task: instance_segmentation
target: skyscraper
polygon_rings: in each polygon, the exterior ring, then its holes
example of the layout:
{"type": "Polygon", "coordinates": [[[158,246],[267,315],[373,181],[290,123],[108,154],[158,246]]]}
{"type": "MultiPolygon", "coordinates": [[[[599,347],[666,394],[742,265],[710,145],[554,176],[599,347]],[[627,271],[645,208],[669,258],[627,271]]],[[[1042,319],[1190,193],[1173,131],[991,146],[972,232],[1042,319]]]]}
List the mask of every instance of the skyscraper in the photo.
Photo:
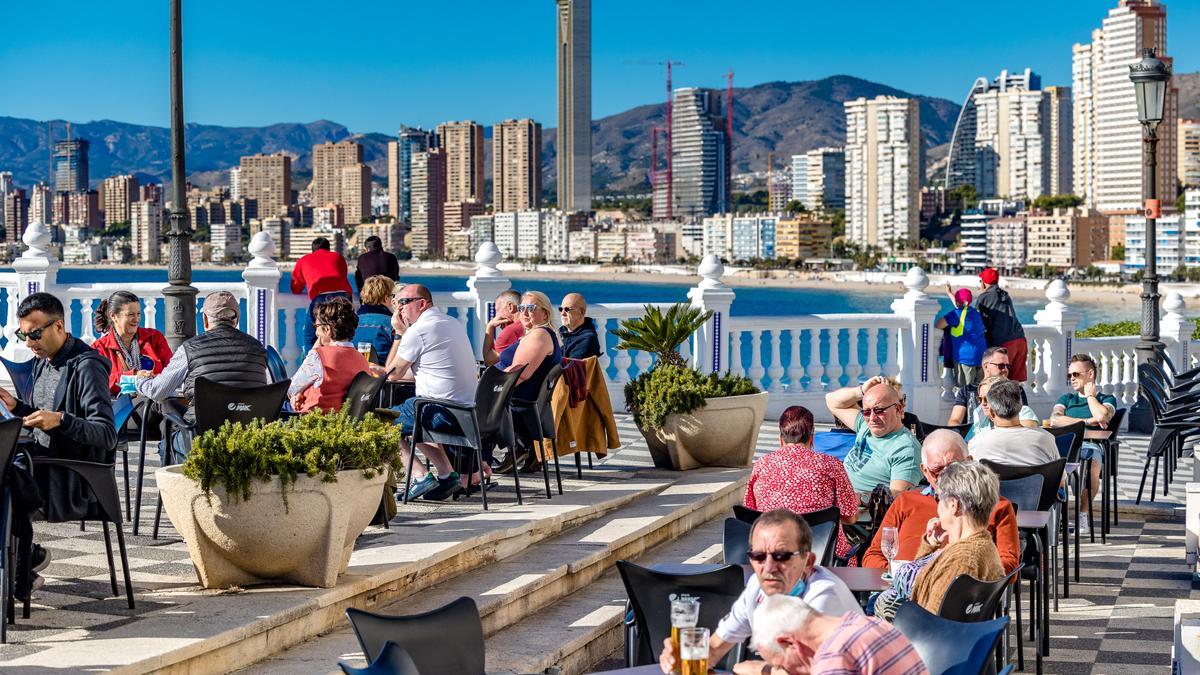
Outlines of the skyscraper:
{"type": "MultiPolygon", "coordinates": [[[[259,154],[240,158],[240,187],[242,196],[255,202],[257,216],[264,219],[286,214],[292,204],[291,193],[291,157],[281,153],[271,155],[259,154]]],[[[282,242],[276,242],[277,246],[282,246],[282,242]]]]}
{"type": "Polygon", "coordinates": [[[5,235],[8,242],[19,242],[28,224],[28,203],[24,189],[14,188],[6,193],[4,206],[5,216],[5,235]]]}
{"type": "MultiPolygon", "coordinates": [[[[1086,204],[1108,215],[1127,215],[1140,211],[1143,199],[1142,128],[1138,121],[1136,99],[1128,67],[1140,60],[1144,49],[1151,48],[1170,67],[1171,60],[1166,54],[1166,7],[1157,0],[1119,0],[1102,21],[1101,28],[1093,31],[1091,43],[1074,45],[1073,71],[1075,100],[1075,193],[1084,198],[1086,204]]],[[[1175,201],[1177,186],[1176,173],[1177,89],[1169,85],[1166,94],[1164,117],[1158,126],[1157,195],[1164,205],[1175,201]]]]}
{"type": "Polygon", "coordinates": [[[446,122],[436,128],[438,146],[444,154],[446,165],[446,201],[467,201],[474,200],[485,204],[483,126],[472,121],[446,122]]]}
{"type": "Polygon", "coordinates": [[[843,209],[845,205],[845,152],[843,148],[821,147],[810,151],[802,155],[793,155],[791,198],[799,201],[811,210],[822,209],[843,209]]]}
{"type": "Polygon", "coordinates": [[[68,193],[68,213],[67,224],[89,228],[98,228],[101,222],[99,196],[96,190],[68,193]]]}
{"type": "Polygon", "coordinates": [[[1179,181],[1185,188],[1194,189],[1200,188],[1200,119],[1185,119],[1181,118],[1178,122],[1177,172],[1179,181]]]}
{"type": "Polygon", "coordinates": [[[241,169],[239,165],[238,167],[231,167],[229,175],[230,200],[236,201],[241,198],[241,169]]]}
{"type": "Polygon", "coordinates": [[[53,218],[52,205],[52,192],[50,186],[42,181],[33,186],[28,209],[30,222],[36,222],[46,224],[66,224],[66,220],[57,221],[53,218]]]}
{"type": "Polygon", "coordinates": [[[493,194],[494,212],[518,211],[538,208],[540,204],[541,184],[541,164],[542,130],[540,124],[530,119],[517,120],[507,120],[493,126],[493,194]]]}
{"type": "Polygon", "coordinates": [[[105,223],[109,225],[130,222],[130,208],[132,203],[137,200],[138,182],[133,175],[122,175],[105,178],[101,184],[101,203],[105,223]]]}
{"type": "Polygon", "coordinates": [[[556,0],[558,17],[557,26],[558,117],[557,176],[558,208],[564,211],[591,211],[592,190],[591,145],[591,0],[556,0]]]}
{"type": "Polygon", "coordinates": [[[13,178],[11,172],[0,172],[0,232],[5,227],[6,221],[5,204],[7,195],[15,189],[13,178]]]}
{"type": "Polygon", "coordinates": [[[316,206],[325,206],[329,204],[341,204],[349,209],[342,195],[343,178],[342,169],[363,163],[363,148],[361,144],[348,140],[335,143],[328,142],[313,146],[312,156],[313,176],[311,187],[311,203],[316,206]]]}
{"type": "Polygon", "coordinates": [[[412,250],[414,255],[425,257],[441,254],[443,250],[444,206],[447,200],[446,155],[443,150],[436,148],[413,154],[411,163],[412,171],[412,250]]]}
{"type": "Polygon", "coordinates": [[[142,201],[131,204],[131,236],[133,247],[133,254],[138,261],[146,263],[155,263],[159,261],[163,222],[163,209],[158,203],[147,201],[142,201]]]}
{"type": "MultiPolygon", "coordinates": [[[[710,89],[682,88],[675,91],[673,103],[672,135],[673,193],[673,215],[680,217],[700,217],[731,211],[731,146],[718,92],[710,89]]],[[[668,183],[662,182],[656,188],[654,198],[654,214],[655,218],[666,217],[668,183]]]]}
{"type": "Polygon", "coordinates": [[[389,183],[389,211],[402,223],[411,223],[411,202],[412,188],[411,163],[414,153],[423,152],[435,145],[434,136],[429,132],[419,128],[402,126],[399,131],[397,141],[389,143],[388,167],[389,183]]]}
{"type": "Polygon", "coordinates": [[[1054,86],[1043,89],[1049,116],[1048,125],[1049,135],[1047,164],[1048,178],[1047,193],[1055,195],[1073,193],[1073,151],[1074,135],[1073,128],[1074,120],[1072,102],[1072,91],[1070,87],[1054,86]]]}
{"type": "Polygon", "coordinates": [[[1000,197],[1032,199],[1050,192],[1051,109],[1049,92],[1011,88],[975,94],[976,134],[973,148],[976,174],[974,186],[980,199],[988,199],[1000,197]]]}
{"type": "Polygon", "coordinates": [[[891,246],[903,239],[913,242],[917,240],[920,203],[919,189],[922,172],[922,141],[920,133],[919,105],[916,99],[879,96],[873,99],[861,98],[844,103],[846,114],[846,230],[848,239],[861,245],[891,246]]]}
{"type": "Polygon", "coordinates": [[[978,188],[980,181],[978,174],[986,169],[979,166],[981,159],[987,160],[993,151],[982,151],[977,147],[978,115],[978,96],[992,92],[1033,91],[1041,89],[1040,78],[1029,69],[1019,73],[1004,70],[990,83],[986,77],[977,77],[969,91],[959,114],[952,136],[947,168],[946,189],[951,190],[963,185],[974,185],[978,188]]]}
{"type": "Polygon", "coordinates": [[[72,192],[87,191],[89,184],[89,141],[82,139],[56,141],[53,156],[55,175],[55,192],[72,192]]]}
{"type": "Polygon", "coordinates": [[[340,202],[344,209],[345,219],[348,224],[357,225],[366,217],[371,216],[371,206],[370,201],[371,193],[372,169],[366,164],[359,163],[343,167],[340,174],[340,202]]]}

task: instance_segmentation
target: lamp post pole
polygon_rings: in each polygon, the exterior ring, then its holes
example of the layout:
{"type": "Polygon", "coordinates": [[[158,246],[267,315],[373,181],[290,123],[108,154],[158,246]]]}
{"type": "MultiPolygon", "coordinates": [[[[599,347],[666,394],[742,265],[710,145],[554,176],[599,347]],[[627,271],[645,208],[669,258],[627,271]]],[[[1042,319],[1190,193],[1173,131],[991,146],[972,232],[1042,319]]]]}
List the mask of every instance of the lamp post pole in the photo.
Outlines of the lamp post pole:
{"type": "Polygon", "coordinates": [[[168,246],[168,284],[163,290],[166,311],[165,336],[172,349],[177,349],[182,342],[196,333],[196,301],[197,289],[191,285],[190,234],[189,216],[186,203],[186,176],[184,154],[183,91],[182,64],[181,0],[171,0],[171,32],[170,36],[172,185],[172,204],[169,219],[168,246]]]}

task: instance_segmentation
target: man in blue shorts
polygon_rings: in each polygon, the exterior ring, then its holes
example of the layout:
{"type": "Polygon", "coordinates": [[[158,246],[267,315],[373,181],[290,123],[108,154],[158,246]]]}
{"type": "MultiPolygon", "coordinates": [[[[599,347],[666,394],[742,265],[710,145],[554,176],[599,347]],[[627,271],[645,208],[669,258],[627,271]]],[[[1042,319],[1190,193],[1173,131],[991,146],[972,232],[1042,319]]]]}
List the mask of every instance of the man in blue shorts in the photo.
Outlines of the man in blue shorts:
{"type": "MultiPolygon", "coordinates": [[[[1052,427],[1066,426],[1082,421],[1090,428],[1105,428],[1116,411],[1116,399],[1112,395],[1099,392],[1096,383],[1097,367],[1092,357],[1086,354],[1077,354],[1072,356],[1068,365],[1068,377],[1073,393],[1061,396],[1053,409],[1050,421],[1052,427]]],[[[1091,474],[1082,492],[1082,503],[1085,507],[1093,497],[1091,486],[1099,485],[1104,454],[1099,444],[1088,441],[1083,443],[1080,453],[1080,460],[1092,459],[1091,474]]],[[[1090,532],[1086,508],[1080,508],[1080,533],[1090,532]]]]}

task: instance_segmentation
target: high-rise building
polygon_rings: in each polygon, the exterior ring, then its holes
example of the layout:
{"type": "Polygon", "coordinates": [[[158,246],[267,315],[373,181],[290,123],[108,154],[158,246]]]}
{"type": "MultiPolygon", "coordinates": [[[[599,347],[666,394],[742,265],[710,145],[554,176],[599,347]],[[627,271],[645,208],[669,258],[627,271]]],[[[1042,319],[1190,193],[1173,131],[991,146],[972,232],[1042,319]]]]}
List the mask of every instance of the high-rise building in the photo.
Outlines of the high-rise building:
{"type": "Polygon", "coordinates": [[[1187,119],[1181,118],[1178,122],[1177,173],[1179,182],[1186,188],[1200,188],[1200,119],[1187,119]]]}
{"type": "Polygon", "coordinates": [[[542,132],[541,125],[530,119],[504,121],[493,126],[493,202],[495,211],[518,211],[538,208],[540,204],[541,186],[541,164],[542,132]]]}
{"type": "MultiPolygon", "coordinates": [[[[1166,54],[1166,6],[1156,0],[1118,0],[1116,7],[1110,9],[1100,28],[1093,31],[1091,44],[1075,44],[1073,54],[1075,193],[1085,199],[1086,205],[1109,215],[1139,213],[1143,200],[1142,127],[1138,121],[1135,91],[1129,76],[1129,66],[1142,59],[1144,49],[1151,47],[1168,66],[1172,60],[1166,54]]],[[[1177,189],[1176,173],[1177,89],[1168,85],[1163,120],[1158,126],[1157,195],[1164,205],[1174,203],[1177,189]]]]}
{"type": "Polygon", "coordinates": [[[474,201],[465,201],[461,202],[447,201],[443,206],[443,231],[446,236],[450,233],[469,228],[471,219],[485,214],[486,208],[484,204],[474,201]]]}
{"type": "Polygon", "coordinates": [[[68,213],[67,224],[91,229],[100,227],[101,222],[99,196],[97,192],[93,190],[88,191],[68,193],[68,213]]]}
{"type": "Polygon", "coordinates": [[[448,122],[437,127],[436,132],[439,147],[444,154],[446,165],[446,201],[466,201],[473,200],[486,204],[484,177],[484,159],[483,126],[472,121],[448,122]]]}
{"type": "Polygon", "coordinates": [[[66,219],[56,220],[53,215],[53,194],[49,185],[43,182],[39,182],[33,186],[28,208],[29,222],[34,222],[46,224],[66,224],[66,219]]]}
{"type": "Polygon", "coordinates": [[[340,173],[341,184],[340,189],[339,201],[334,203],[340,203],[344,208],[346,222],[356,225],[371,214],[370,200],[371,196],[372,170],[368,165],[359,163],[343,167],[340,173]]]}
{"type": "MultiPolygon", "coordinates": [[[[793,165],[793,185],[803,181],[805,199],[799,199],[809,210],[830,209],[843,209],[845,205],[845,152],[843,148],[824,147],[809,151],[805,156],[806,160],[803,173],[797,177],[793,165]]],[[[798,199],[793,193],[793,199],[798,199]]]]}
{"type": "Polygon", "coordinates": [[[978,126],[978,110],[976,96],[990,92],[1025,91],[1040,90],[1040,77],[1033,73],[1030,68],[1022,72],[1011,72],[1004,70],[991,82],[985,77],[976,78],[967,95],[958,117],[952,136],[947,168],[945,189],[951,190],[962,185],[978,185],[979,153],[976,141],[978,126]]]}
{"type": "Polygon", "coordinates": [[[695,218],[730,211],[732,202],[731,146],[718,92],[710,89],[682,88],[674,91],[672,130],[672,181],[659,181],[654,193],[654,218],[665,218],[668,198],[673,202],[671,212],[674,217],[695,218]],[[674,191],[669,198],[668,191],[674,191]]]}
{"type": "Polygon", "coordinates": [[[428,257],[441,255],[444,250],[444,205],[447,200],[447,165],[445,152],[438,148],[432,148],[426,151],[415,153],[412,158],[412,251],[415,256],[428,257]]]}
{"type": "Polygon", "coordinates": [[[89,141],[82,139],[56,141],[53,156],[55,175],[55,192],[72,192],[87,191],[89,184],[89,141]]]}
{"type": "Polygon", "coordinates": [[[988,243],[989,239],[988,232],[993,221],[999,218],[1016,215],[1024,205],[1024,201],[1012,201],[1000,199],[980,200],[977,205],[964,211],[961,218],[960,241],[960,263],[964,271],[976,273],[988,265],[989,255],[988,243]]]}
{"type": "Polygon", "coordinates": [[[796,217],[780,219],[776,225],[775,236],[775,252],[778,259],[793,260],[827,256],[832,240],[832,224],[829,220],[817,218],[807,213],[796,217]]]}
{"type": "Polygon", "coordinates": [[[242,194],[241,187],[241,170],[240,165],[236,167],[231,167],[229,175],[229,198],[236,201],[241,198],[242,194]]]}
{"type": "Polygon", "coordinates": [[[590,212],[592,208],[591,69],[591,0],[556,0],[557,6],[558,137],[557,158],[557,203],[560,210],[590,212]]]}
{"type": "Polygon", "coordinates": [[[240,158],[240,188],[242,196],[256,202],[258,218],[267,218],[281,214],[286,214],[292,205],[291,178],[292,172],[291,157],[280,152],[272,155],[258,154],[240,158]]]}
{"type": "MultiPolygon", "coordinates": [[[[355,142],[347,140],[336,143],[327,142],[313,146],[312,156],[313,170],[313,177],[310,189],[312,205],[323,206],[333,203],[349,207],[344,200],[342,192],[343,184],[343,169],[363,163],[363,146],[355,142]]],[[[369,207],[363,211],[370,214],[369,207]]]]}
{"type": "Polygon", "coordinates": [[[100,193],[104,221],[108,225],[130,222],[130,206],[136,200],[138,191],[138,179],[131,175],[120,175],[106,178],[102,181],[100,193]]]}
{"type": "Polygon", "coordinates": [[[151,201],[161,205],[163,202],[163,189],[161,184],[150,183],[145,185],[140,185],[137,192],[138,198],[134,201],[151,201]]]}
{"type": "MultiPolygon", "coordinates": [[[[1164,216],[1157,221],[1156,232],[1156,265],[1160,273],[1171,273],[1181,266],[1193,269],[1200,268],[1200,190],[1188,190],[1186,194],[1184,212],[1164,216]]],[[[1135,216],[1127,219],[1124,238],[1125,255],[1124,266],[1127,272],[1143,270],[1146,262],[1146,225],[1144,217],[1135,216]]]]}
{"type": "Polygon", "coordinates": [[[6,193],[4,206],[5,216],[5,231],[6,240],[10,242],[19,242],[28,224],[28,202],[24,189],[14,187],[6,193]]]}
{"type": "MultiPolygon", "coordinates": [[[[63,192],[53,192],[51,213],[48,220],[42,221],[51,224],[60,224],[64,225],[70,222],[70,197],[71,193],[63,192]]],[[[38,222],[31,217],[29,222],[38,222]]]]}
{"type": "Polygon", "coordinates": [[[155,263],[159,261],[163,224],[163,209],[161,205],[155,202],[147,201],[141,201],[131,204],[131,236],[133,247],[133,254],[138,261],[145,263],[155,263]]]}
{"type": "Polygon", "coordinates": [[[13,178],[11,172],[0,172],[0,231],[3,231],[6,224],[5,204],[8,194],[15,189],[13,178]]]}
{"type": "Polygon", "coordinates": [[[846,167],[846,223],[848,240],[864,245],[892,246],[900,240],[917,241],[923,155],[918,103],[916,99],[880,96],[873,99],[861,98],[844,103],[847,118],[846,167]]]}
{"type": "Polygon", "coordinates": [[[1049,131],[1048,154],[1046,168],[1048,172],[1048,185],[1047,194],[1058,195],[1072,193],[1074,184],[1073,169],[1074,120],[1071,87],[1054,86],[1043,89],[1045,102],[1048,107],[1049,118],[1047,126],[1049,131]]]}
{"type": "Polygon", "coordinates": [[[1087,207],[1057,208],[1049,212],[1035,211],[1030,213],[1027,220],[1026,265],[1033,266],[1045,265],[1062,270],[1071,268],[1082,269],[1107,258],[1109,234],[1107,217],[1087,207]]]}
{"type": "Polygon", "coordinates": [[[435,137],[431,133],[419,128],[403,126],[399,131],[397,141],[389,143],[388,153],[389,199],[389,211],[401,223],[411,223],[411,163],[413,155],[427,150],[435,145],[435,137]]]}

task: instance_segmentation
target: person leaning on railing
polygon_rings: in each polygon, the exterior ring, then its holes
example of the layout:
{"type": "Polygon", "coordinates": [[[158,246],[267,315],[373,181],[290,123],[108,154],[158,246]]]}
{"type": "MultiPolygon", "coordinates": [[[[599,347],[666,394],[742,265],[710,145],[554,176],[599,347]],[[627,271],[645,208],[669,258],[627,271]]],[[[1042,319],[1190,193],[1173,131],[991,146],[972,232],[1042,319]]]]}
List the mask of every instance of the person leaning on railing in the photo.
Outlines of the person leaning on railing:
{"type": "Polygon", "coordinates": [[[826,405],[836,418],[856,433],[855,443],[844,459],[844,466],[854,488],[860,494],[869,494],[878,485],[888,486],[894,495],[910,488],[920,480],[920,443],[912,433],[903,426],[905,402],[901,394],[881,376],[874,376],[861,385],[842,388],[826,394],[826,405]]]}
{"type": "Polygon", "coordinates": [[[154,328],[140,327],[142,312],[139,298],[130,291],[115,291],[107,298],[101,301],[94,315],[94,326],[100,337],[93,342],[92,347],[107,359],[111,364],[108,380],[110,394],[114,396],[121,392],[120,382],[122,375],[148,374],[153,375],[160,373],[171,358],[173,353],[162,333],[154,328]]]}
{"type": "Polygon", "coordinates": [[[359,323],[350,300],[343,298],[336,298],[316,306],[314,319],[317,339],[315,346],[308,353],[292,379],[288,391],[289,400],[296,411],[302,413],[317,409],[333,411],[341,407],[353,379],[361,372],[369,372],[368,362],[350,341],[359,323]]]}

